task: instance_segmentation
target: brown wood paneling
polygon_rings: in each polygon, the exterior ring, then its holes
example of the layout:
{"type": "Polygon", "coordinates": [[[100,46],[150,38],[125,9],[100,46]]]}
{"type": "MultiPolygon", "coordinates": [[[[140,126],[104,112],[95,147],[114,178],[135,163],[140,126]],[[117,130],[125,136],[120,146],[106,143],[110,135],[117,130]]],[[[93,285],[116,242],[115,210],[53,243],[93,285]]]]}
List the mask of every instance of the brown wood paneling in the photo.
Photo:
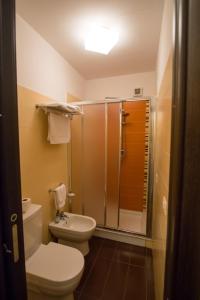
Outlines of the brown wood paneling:
{"type": "Polygon", "coordinates": [[[120,190],[120,208],[125,209],[139,211],[143,211],[144,181],[144,174],[145,152],[145,133],[146,111],[146,101],[138,101],[134,102],[127,102],[123,104],[123,109],[130,115],[126,117],[126,125],[123,125],[122,133],[123,135],[123,147],[125,150],[125,155],[122,160],[121,167],[120,190]]]}

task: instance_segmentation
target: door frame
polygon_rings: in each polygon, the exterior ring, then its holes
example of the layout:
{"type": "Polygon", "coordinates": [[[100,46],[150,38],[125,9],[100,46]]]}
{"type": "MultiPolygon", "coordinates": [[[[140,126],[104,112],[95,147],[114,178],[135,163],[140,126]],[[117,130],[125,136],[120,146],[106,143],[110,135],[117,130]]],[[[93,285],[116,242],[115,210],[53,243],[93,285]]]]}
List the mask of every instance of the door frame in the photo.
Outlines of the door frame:
{"type": "Polygon", "coordinates": [[[15,0],[0,0],[0,141],[1,145],[0,150],[0,157],[1,161],[0,166],[0,214],[1,218],[0,227],[0,256],[3,260],[4,269],[1,269],[0,275],[3,280],[4,293],[0,292],[0,299],[27,299],[26,290],[25,264],[24,251],[23,229],[21,195],[20,171],[19,152],[18,114],[17,99],[16,55],[15,9],[15,0]]]}
{"type": "MultiPolygon", "coordinates": [[[[195,79],[200,78],[200,71],[198,55],[200,47],[199,35],[200,21],[198,14],[200,10],[200,0],[175,0],[176,24],[176,37],[174,71],[173,112],[170,183],[167,251],[164,299],[197,299],[199,290],[198,283],[200,276],[199,264],[200,256],[200,241],[199,237],[200,227],[198,222],[200,214],[199,199],[200,193],[199,189],[200,185],[198,173],[198,168],[200,164],[200,138],[200,127],[197,122],[200,118],[199,100],[200,90],[200,84],[195,84],[195,79]],[[196,265],[193,259],[191,253],[196,257],[196,265]]],[[[0,0],[0,110],[0,131],[1,145],[0,149],[1,161],[1,183],[0,187],[1,199],[0,204],[1,208],[0,239],[13,252],[12,235],[12,224],[9,217],[15,212],[18,217],[15,223],[18,227],[19,257],[19,261],[14,263],[12,254],[4,252],[1,245],[0,250],[0,260],[3,256],[7,269],[0,273],[0,277],[3,276],[6,298],[14,298],[26,299],[26,287],[24,258],[23,229],[21,203],[19,152],[18,124],[17,111],[17,88],[15,42],[15,0],[0,0]]],[[[5,298],[3,294],[1,299],[5,298]]]]}
{"type": "Polygon", "coordinates": [[[200,161],[200,128],[199,124],[200,116],[200,103],[199,99],[200,91],[200,61],[199,57],[200,49],[200,0],[175,0],[175,45],[174,58],[173,81],[172,130],[171,158],[170,175],[169,204],[167,244],[164,297],[165,300],[194,299],[199,299],[200,295],[200,289],[199,285],[200,277],[200,241],[199,237],[200,233],[200,181],[199,171],[200,161]]]}

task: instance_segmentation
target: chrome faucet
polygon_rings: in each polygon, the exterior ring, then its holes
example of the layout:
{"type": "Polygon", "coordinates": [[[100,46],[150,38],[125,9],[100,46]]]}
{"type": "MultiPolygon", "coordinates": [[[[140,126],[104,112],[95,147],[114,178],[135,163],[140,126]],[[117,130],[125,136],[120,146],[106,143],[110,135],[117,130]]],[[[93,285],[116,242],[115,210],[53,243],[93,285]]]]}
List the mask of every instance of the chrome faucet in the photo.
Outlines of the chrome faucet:
{"type": "Polygon", "coordinates": [[[58,223],[62,220],[66,220],[66,223],[68,218],[69,220],[69,217],[65,212],[61,211],[60,213],[58,209],[56,212],[55,221],[55,223],[58,223]]]}
{"type": "Polygon", "coordinates": [[[60,214],[60,220],[64,220],[69,219],[69,217],[65,212],[61,211],[60,214]]]}
{"type": "Polygon", "coordinates": [[[55,221],[55,223],[59,223],[60,221],[60,214],[58,209],[56,212],[55,221]]]}

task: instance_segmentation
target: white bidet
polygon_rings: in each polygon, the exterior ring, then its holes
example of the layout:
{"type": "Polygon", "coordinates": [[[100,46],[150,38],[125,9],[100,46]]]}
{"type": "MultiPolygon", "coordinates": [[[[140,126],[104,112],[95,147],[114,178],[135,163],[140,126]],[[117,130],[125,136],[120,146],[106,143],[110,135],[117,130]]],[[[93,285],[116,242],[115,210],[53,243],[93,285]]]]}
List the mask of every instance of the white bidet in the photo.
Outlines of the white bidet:
{"type": "Polygon", "coordinates": [[[84,256],[88,254],[89,250],[89,246],[88,241],[91,237],[96,227],[96,222],[93,218],[86,216],[68,213],[64,213],[64,219],[59,222],[60,223],[51,222],[49,225],[50,232],[58,239],[58,243],[66,245],[71,246],[80,250],[84,256]]]}

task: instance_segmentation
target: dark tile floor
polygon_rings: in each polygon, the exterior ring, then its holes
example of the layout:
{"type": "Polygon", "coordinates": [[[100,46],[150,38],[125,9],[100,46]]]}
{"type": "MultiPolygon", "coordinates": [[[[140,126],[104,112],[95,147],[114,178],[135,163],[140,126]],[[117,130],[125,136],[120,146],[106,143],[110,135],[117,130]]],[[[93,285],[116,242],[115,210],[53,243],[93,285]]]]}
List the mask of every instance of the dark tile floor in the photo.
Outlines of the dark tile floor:
{"type": "Polygon", "coordinates": [[[90,241],[90,253],[85,258],[85,270],[81,281],[75,293],[75,300],[154,300],[153,286],[152,265],[151,252],[144,248],[136,246],[100,238],[94,236],[90,241]]]}

